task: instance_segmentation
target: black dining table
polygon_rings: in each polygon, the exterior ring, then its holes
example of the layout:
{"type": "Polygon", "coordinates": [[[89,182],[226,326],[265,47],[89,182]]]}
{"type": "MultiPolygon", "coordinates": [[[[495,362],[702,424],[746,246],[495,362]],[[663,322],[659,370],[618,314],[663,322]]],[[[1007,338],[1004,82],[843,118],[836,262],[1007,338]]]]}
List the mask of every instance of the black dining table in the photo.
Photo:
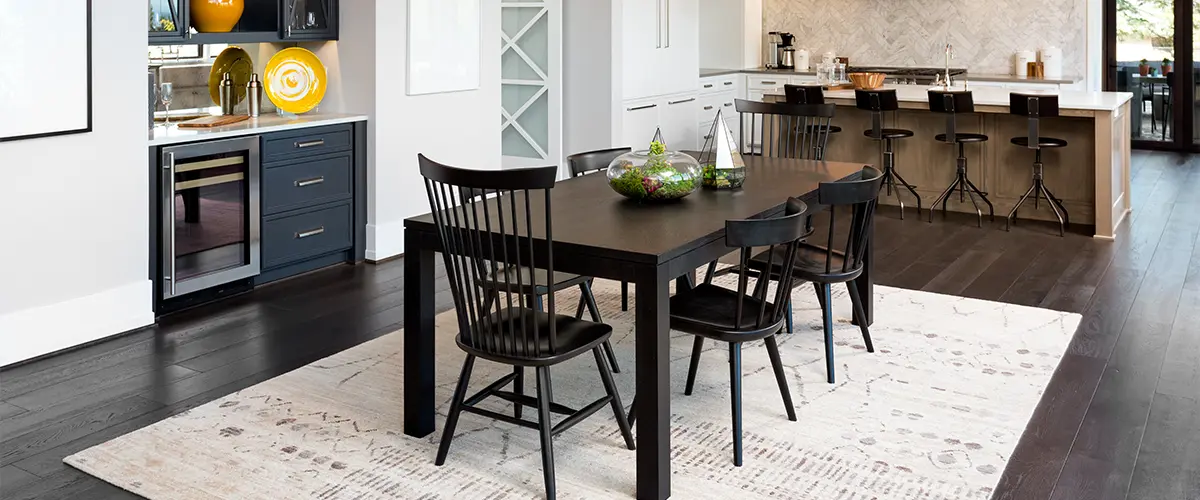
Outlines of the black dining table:
{"type": "MultiPolygon", "coordinates": [[[[671,495],[669,340],[669,284],[677,279],[682,286],[701,267],[731,252],[724,241],[725,220],[772,217],[783,212],[787,197],[796,197],[816,208],[819,182],[859,179],[864,164],[746,156],[747,178],[741,189],[720,191],[701,189],[680,201],[661,204],[639,204],[612,191],[602,173],[560,181],[551,191],[554,271],[632,282],[635,287],[635,360],[637,408],[636,498],[663,500],[671,495]]],[[[432,216],[427,214],[405,219],[404,286],[404,434],[423,438],[435,431],[435,252],[442,251],[432,216]]],[[[867,322],[873,321],[872,252],[870,244],[866,250],[865,269],[857,283],[863,295],[867,322]]],[[[534,263],[545,267],[546,255],[534,255],[534,263]]],[[[544,216],[534,213],[532,220],[544,220],[544,216]]]]}

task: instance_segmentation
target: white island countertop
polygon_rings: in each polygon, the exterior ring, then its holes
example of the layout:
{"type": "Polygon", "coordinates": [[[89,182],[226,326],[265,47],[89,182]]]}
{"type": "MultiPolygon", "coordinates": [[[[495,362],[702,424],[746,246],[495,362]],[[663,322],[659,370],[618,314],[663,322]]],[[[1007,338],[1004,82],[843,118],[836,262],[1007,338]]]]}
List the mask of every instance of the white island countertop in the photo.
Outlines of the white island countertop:
{"type": "Polygon", "coordinates": [[[187,128],[181,129],[174,123],[169,126],[157,124],[151,133],[149,139],[149,146],[157,146],[199,141],[219,139],[312,127],[364,121],[369,118],[365,115],[325,113],[307,115],[283,116],[275,114],[266,114],[227,126],[208,128],[187,128]]]}
{"type": "MultiPolygon", "coordinates": [[[[1132,98],[1132,93],[1126,92],[1045,91],[1036,90],[1018,92],[1025,94],[1047,94],[1059,96],[1059,108],[1065,110],[1115,111],[1132,98]]],[[[1012,90],[990,87],[970,87],[968,82],[968,89],[972,91],[975,106],[1008,106],[1012,90]]],[[[929,87],[914,85],[884,85],[885,89],[896,88],[898,101],[902,103],[927,103],[929,87]]],[[[844,100],[854,100],[855,90],[836,90],[823,93],[827,99],[844,100]]]]}

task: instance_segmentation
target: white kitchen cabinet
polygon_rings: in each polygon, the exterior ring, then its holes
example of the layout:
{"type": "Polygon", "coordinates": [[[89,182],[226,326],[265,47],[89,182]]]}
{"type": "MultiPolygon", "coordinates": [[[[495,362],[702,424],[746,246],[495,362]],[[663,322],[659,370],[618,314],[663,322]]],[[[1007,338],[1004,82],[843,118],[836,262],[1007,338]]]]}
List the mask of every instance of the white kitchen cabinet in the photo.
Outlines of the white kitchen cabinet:
{"type": "Polygon", "coordinates": [[[699,19],[700,13],[699,0],[663,0],[663,48],[660,52],[656,69],[645,76],[658,79],[661,85],[660,92],[664,94],[672,94],[696,91],[699,85],[699,72],[700,65],[699,48],[699,19]]]}
{"type": "Polygon", "coordinates": [[[621,143],[614,146],[619,147],[627,146],[639,151],[647,148],[660,124],[660,100],[654,99],[628,101],[624,103],[622,115],[623,129],[623,138],[621,143]]]}
{"type": "Polygon", "coordinates": [[[741,94],[743,75],[738,72],[733,74],[714,76],[700,79],[700,94],[707,94],[727,93],[732,92],[740,96],[741,94]]]}
{"type": "Polygon", "coordinates": [[[661,11],[663,0],[623,0],[621,33],[615,34],[622,39],[623,69],[623,95],[625,100],[645,98],[662,94],[661,73],[655,69],[662,58],[663,45],[662,34],[663,25],[661,11]]]}
{"type": "Polygon", "coordinates": [[[1010,82],[1005,85],[1007,89],[1016,91],[1039,90],[1059,90],[1059,85],[1055,83],[1038,83],[1016,82],[1010,82]]]}
{"type": "Polygon", "coordinates": [[[696,150],[701,145],[696,143],[699,126],[697,121],[698,107],[698,97],[694,94],[690,94],[670,96],[663,99],[663,104],[660,108],[660,125],[669,150],[696,150]]]}

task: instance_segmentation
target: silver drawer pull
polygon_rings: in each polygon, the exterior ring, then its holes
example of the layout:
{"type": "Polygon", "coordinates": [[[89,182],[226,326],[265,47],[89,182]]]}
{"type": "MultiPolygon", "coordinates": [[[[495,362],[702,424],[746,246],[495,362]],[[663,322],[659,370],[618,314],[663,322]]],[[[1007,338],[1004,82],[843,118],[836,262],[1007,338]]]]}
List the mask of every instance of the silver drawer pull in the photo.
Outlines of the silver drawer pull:
{"type": "Polygon", "coordinates": [[[723,106],[727,107],[732,106],[733,106],[733,103],[724,103],[723,106]]]}
{"type": "Polygon", "coordinates": [[[297,148],[306,148],[325,145],[325,141],[322,139],[315,140],[303,142],[295,142],[294,145],[297,148]]]}
{"type": "Polygon", "coordinates": [[[712,88],[713,86],[713,84],[706,84],[705,83],[704,88],[712,88]]]}
{"type": "Polygon", "coordinates": [[[304,187],[324,183],[326,179],[322,176],[318,177],[310,178],[309,179],[297,180],[294,183],[296,187],[304,187]]]}
{"type": "Polygon", "coordinates": [[[766,85],[775,85],[778,83],[775,81],[762,81],[759,83],[766,85]]]}
{"type": "Polygon", "coordinates": [[[723,82],[725,86],[730,86],[734,85],[734,82],[730,81],[723,82]]]}
{"type": "Polygon", "coordinates": [[[703,108],[703,110],[709,110],[713,109],[713,106],[709,105],[703,108]]]}
{"type": "Polygon", "coordinates": [[[648,105],[639,106],[637,107],[627,108],[627,111],[636,111],[654,108],[657,107],[657,104],[650,104],[648,105]]]}
{"type": "Polygon", "coordinates": [[[685,99],[676,101],[669,101],[668,103],[669,105],[673,105],[685,103],[694,101],[697,99],[695,98],[689,98],[685,99]]]}
{"type": "Polygon", "coordinates": [[[322,226],[311,230],[296,233],[295,236],[296,239],[301,239],[322,234],[326,229],[322,226]]]}

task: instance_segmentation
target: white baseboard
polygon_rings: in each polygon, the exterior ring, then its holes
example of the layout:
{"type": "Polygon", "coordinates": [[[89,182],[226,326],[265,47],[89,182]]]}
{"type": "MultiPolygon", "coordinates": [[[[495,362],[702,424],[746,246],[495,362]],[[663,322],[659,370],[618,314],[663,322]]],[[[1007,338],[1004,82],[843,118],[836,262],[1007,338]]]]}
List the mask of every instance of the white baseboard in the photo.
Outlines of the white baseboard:
{"type": "Polygon", "coordinates": [[[366,228],[366,244],[365,259],[373,262],[387,259],[402,254],[404,250],[404,224],[402,220],[380,224],[368,224],[366,228]]]}
{"type": "Polygon", "coordinates": [[[153,324],[152,283],[146,280],[61,302],[0,315],[0,367],[153,324]]]}

